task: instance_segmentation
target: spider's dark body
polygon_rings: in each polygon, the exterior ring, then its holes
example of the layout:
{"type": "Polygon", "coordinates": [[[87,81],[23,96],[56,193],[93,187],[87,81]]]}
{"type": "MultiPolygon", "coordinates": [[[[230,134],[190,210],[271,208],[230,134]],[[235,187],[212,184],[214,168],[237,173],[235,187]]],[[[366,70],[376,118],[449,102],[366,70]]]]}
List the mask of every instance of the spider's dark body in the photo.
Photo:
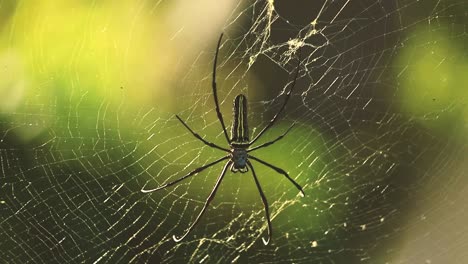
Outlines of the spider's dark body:
{"type": "Polygon", "coordinates": [[[251,155],[249,153],[258,149],[271,145],[284,137],[290,131],[294,124],[290,126],[286,132],[274,140],[252,147],[251,146],[274,124],[278,117],[285,107],[289,99],[297,79],[299,70],[299,59],[292,87],[286,94],[285,100],[277,113],[270,121],[267,126],[260,131],[251,141],[249,135],[247,116],[247,97],[241,94],[237,95],[234,100],[233,113],[233,120],[231,126],[231,137],[229,138],[219,106],[216,83],[216,71],[217,59],[222,37],[222,33],[219,39],[214,61],[212,87],[217,116],[223,130],[223,133],[229,146],[229,149],[217,145],[204,139],[196,133],[176,114],[177,119],[198,139],[210,147],[226,152],[227,155],[200,167],[180,178],[156,188],[148,190],[142,189],[142,192],[146,193],[160,190],[173,185],[206,169],[222,161],[227,160],[216,182],[201,211],[185,233],[180,237],[173,236],[173,239],[177,242],[185,238],[199,221],[210,203],[213,199],[219,186],[223,179],[228,168],[233,172],[238,172],[245,173],[250,170],[262,200],[265,210],[268,226],[268,239],[262,238],[265,245],[269,244],[272,234],[272,228],[270,219],[268,203],[259,182],[250,159],[260,163],[272,169],[286,177],[299,190],[301,195],[304,196],[303,188],[291,178],[286,171],[251,155]]]}
{"type": "Polygon", "coordinates": [[[247,161],[248,156],[247,149],[250,145],[247,116],[247,98],[242,94],[238,94],[234,100],[233,109],[233,119],[231,129],[231,138],[230,140],[231,152],[230,156],[232,163],[230,170],[235,173],[239,171],[239,172],[244,173],[248,172],[247,161]]]}
{"type": "Polygon", "coordinates": [[[231,152],[230,156],[232,164],[230,170],[235,173],[239,171],[239,172],[244,173],[248,172],[247,161],[248,161],[247,156],[248,158],[247,150],[244,148],[235,148],[231,150],[231,152]]]}
{"type": "Polygon", "coordinates": [[[250,142],[249,137],[248,125],[247,114],[247,98],[242,94],[240,94],[235,97],[233,107],[233,118],[231,130],[231,134],[230,145],[233,147],[241,147],[243,146],[248,147],[250,142]]]}

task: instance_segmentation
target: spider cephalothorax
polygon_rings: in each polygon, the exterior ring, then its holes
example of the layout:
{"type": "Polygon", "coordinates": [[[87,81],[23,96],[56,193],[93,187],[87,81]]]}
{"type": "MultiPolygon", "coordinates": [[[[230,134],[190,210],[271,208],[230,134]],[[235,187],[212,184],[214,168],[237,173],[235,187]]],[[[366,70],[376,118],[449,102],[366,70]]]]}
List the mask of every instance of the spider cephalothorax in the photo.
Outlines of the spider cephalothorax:
{"type": "Polygon", "coordinates": [[[240,94],[234,99],[233,118],[231,129],[231,138],[229,138],[219,106],[216,83],[216,71],[217,59],[222,37],[221,33],[218,43],[214,61],[212,87],[217,116],[223,130],[224,135],[229,145],[229,149],[217,145],[204,139],[196,133],[176,114],[177,119],[198,139],[208,146],[227,152],[227,155],[207,164],[195,169],[183,177],[150,190],[142,189],[142,192],[148,193],[171,186],[212,166],[224,160],[228,160],[224,166],[219,176],[213,189],[207,199],[201,211],[185,233],[180,237],[173,236],[173,239],[177,242],[185,238],[198,222],[210,203],[213,199],[220,184],[229,166],[231,171],[245,173],[250,169],[264,205],[268,226],[268,239],[262,238],[265,245],[269,243],[272,235],[272,231],[268,203],[259,182],[250,159],[254,160],[272,169],[286,177],[300,192],[303,197],[304,193],[301,186],[292,179],[284,170],[248,154],[248,153],[258,149],[266,147],[276,142],[281,139],[290,131],[294,124],[290,126],[286,132],[274,140],[252,147],[250,146],[255,142],[274,124],[278,117],[285,107],[297,80],[300,60],[298,60],[297,68],[291,88],[287,93],[283,104],[277,113],[263,129],[255,136],[253,140],[249,140],[249,135],[247,117],[247,99],[244,95],[240,94]]]}
{"type": "Polygon", "coordinates": [[[239,172],[244,173],[248,172],[247,161],[248,161],[247,156],[248,158],[247,150],[244,148],[235,148],[231,150],[231,154],[230,156],[232,165],[231,166],[230,170],[235,173],[239,171],[239,172]]]}

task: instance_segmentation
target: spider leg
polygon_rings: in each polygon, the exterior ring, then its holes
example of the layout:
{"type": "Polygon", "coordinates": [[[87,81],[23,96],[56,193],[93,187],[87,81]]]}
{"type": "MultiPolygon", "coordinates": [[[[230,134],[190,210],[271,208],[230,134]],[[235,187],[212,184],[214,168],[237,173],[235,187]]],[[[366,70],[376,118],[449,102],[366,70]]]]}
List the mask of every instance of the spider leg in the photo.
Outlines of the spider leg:
{"type": "Polygon", "coordinates": [[[293,123],[284,133],[274,140],[265,143],[260,145],[247,150],[247,152],[255,151],[255,150],[266,147],[273,144],[281,139],[288,134],[289,131],[294,127],[295,123],[293,123]]]}
{"type": "Polygon", "coordinates": [[[194,136],[205,144],[211,147],[228,152],[230,152],[228,149],[221,147],[211,142],[209,142],[204,139],[198,134],[193,131],[177,114],[176,117],[194,136]]]}
{"type": "Polygon", "coordinates": [[[207,199],[202,209],[198,215],[195,220],[190,226],[188,230],[180,237],[175,237],[177,236],[173,235],[174,242],[178,242],[185,238],[191,231],[199,221],[206,210],[208,206],[213,199],[219,186],[222,181],[227,170],[227,169],[231,163],[229,160],[225,165],[219,177],[218,178],[216,183],[210,194],[207,199]]]}
{"type": "Polygon", "coordinates": [[[255,172],[253,167],[251,163],[248,160],[247,163],[251,170],[257,187],[261,197],[265,210],[268,226],[268,239],[262,238],[264,245],[268,245],[270,240],[271,240],[272,234],[272,229],[270,217],[269,210],[268,202],[263,192],[255,172]]]}
{"type": "Polygon", "coordinates": [[[292,183],[293,183],[300,192],[302,197],[306,196],[305,195],[303,190],[301,186],[290,177],[287,172],[286,172],[282,169],[266,162],[250,155],[249,154],[248,158],[255,160],[270,168],[283,175],[292,183]]]}
{"type": "Polygon", "coordinates": [[[218,118],[220,122],[225,136],[228,144],[230,144],[230,141],[222,115],[219,105],[217,93],[216,75],[217,61],[218,55],[221,42],[223,35],[224,34],[221,34],[218,41],[214,61],[213,70],[212,85],[213,95],[215,103],[216,111],[218,118]]]}
{"type": "Polygon", "coordinates": [[[271,119],[267,126],[262,129],[249,144],[251,145],[252,144],[256,141],[271,127],[272,127],[275,122],[280,114],[283,110],[288,102],[296,83],[298,76],[300,63],[301,59],[300,58],[300,54],[299,53],[299,58],[297,63],[297,67],[296,71],[292,85],[290,89],[286,94],[286,96],[282,106],[275,116],[271,119]]]}
{"type": "Polygon", "coordinates": [[[185,179],[202,171],[209,167],[210,167],[220,162],[229,158],[229,156],[225,156],[217,160],[205,165],[198,168],[197,168],[186,175],[178,179],[153,189],[145,190],[144,187],[141,189],[141,192],[146,193],[148,193],[160,190],[173,185],[185,179]]]}

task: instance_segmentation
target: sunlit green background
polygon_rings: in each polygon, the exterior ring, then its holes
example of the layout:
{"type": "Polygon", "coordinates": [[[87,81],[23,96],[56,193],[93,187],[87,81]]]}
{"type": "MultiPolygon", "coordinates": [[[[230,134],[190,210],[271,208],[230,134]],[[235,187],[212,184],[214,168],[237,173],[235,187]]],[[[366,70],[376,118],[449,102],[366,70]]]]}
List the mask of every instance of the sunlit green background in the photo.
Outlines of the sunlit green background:
{"type": "Polygon", "coordinates": [[[250,175],[228,174],[205,218],[185,244],[175,244],[170,237],[183,232],[198,211],[221,168],[209,169],[205,176],[167,192],[144,194],[139,191],[144,186],[155,187],[222,155],[196,141],[174,117],[177,112],[200,134],[219,144],[224,144],[211,99],[211,71],[215,45],[221,31],[228,35],[221,50],[218,82],[225,120],[231,120],[231,100],[239,93],[246,93],[252,103],[251,126],[257,132],[278,109],[279,103],[263,103],[278,97],[295,65],[295,54],[279,68],[273,62],[282,61],[277,52],[258,55],[260,46],[253,32],[267,33],[252,26],[271,23],[269,48],[281,51],[281,44],[313,27],[321,30],[329,23],[339,25],[353,17],[371,16],[374,4],[366,3],[370,11],[365,12],[351,4],[342,11],[330,4],[318,24],[313,21],[322,4],[274,2],[196,1],[0,1],[0,149],[1,153],[0,194],[0,239],[0,262],[93,262],[99,259],[104,262],[199,262],[209,255],[208,262],[224,260],[288,262],[355,263],[371,258],[379,263],[436,259],[458,264],[462,254],[455,244],[448,244],[441,254],[431,254],[432,245],[414,249],[412,242],[439,225],[447,225],[446,237],[455,236],[466,246],[468,237],[455,235],[461,223],[459,215],[452,218],[438,204],[441,199],[453,204],[450,211],[465,210],[458,195],[466,189],[468,118],[467,8],[468,3],[452,1],[425,1],[424,8],[418,8],[415,1],[402,1],[386,22],[398,30],[370,49],[382,55],[379,62],[355,69],[321,60],[336,52],[351,60],[369,57],[364,47],[356,53],[346,50],[354,42],[374,43],[373,36],[383,37],[386,27],[380,27],[354,38],[351,33],[366,29],[366,25],[380,25],[378,19],[350,25],[325,36],[335,45],[322,53],[315,53],[312,48],[327,42],[316,33],[308,35],[301,65],[301,77],[284,119],[264,138],[270,140],[280,135],[294,120],[299,123],[288,136],[273,147],[259,151],[257,155],[287,170],[306,190],[307,196],[301,200],[292,185],[268,169],[255,166],[272,208],[274,234],[273,245],[265,248],[258,238],[265,235],[264,213],[257,190],[250,175]],[[326,68],[342,76],[357,75],[370,70],[373,82],[362,79],[357,93],[345,93],[347,83],[329,92],[319,80],[326,68]],[[267,19],[269,12],[275,13],[291,19],[288,28],[267,19]],[[431,213],[437,214],[428,225],[417,222],[431,213]],[[393,191],[378,196],[384,185],[393,191]],[[337,12],[344,17],[331,23],[337,12]],[[77,234],[80,239],[68,238],[69,233],[77,234]],[[250,43],[256,47],[245,55],[250,43]],[[365,103],[372,97],[370,109],[365,103]],[[251,69],[248,64],[257,59],[251,69]]]}

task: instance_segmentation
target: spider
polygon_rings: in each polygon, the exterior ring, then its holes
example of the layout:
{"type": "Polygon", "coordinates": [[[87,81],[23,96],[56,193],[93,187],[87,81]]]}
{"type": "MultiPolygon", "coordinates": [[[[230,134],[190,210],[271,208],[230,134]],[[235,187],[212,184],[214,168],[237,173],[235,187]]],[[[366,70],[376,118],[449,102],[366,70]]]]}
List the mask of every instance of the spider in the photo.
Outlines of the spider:
{"type": "Polygon", "coordinates": [[[210,163],[195,169],[184,176],[178,179],[153,189],[145,190],[143,186],[142,193],[148,193],[160,190],[178,183],[222,161],[228,160],[225,164],[217,180],[202,209],[196,218],[183,235],[179,237],[173,236],[174,241],[178,242],[185,238],[193,229],[199,221],[214,197],[223,179],[228,168],[234,173],[246,173],[250,169],[264,206],[268,227],[268,239],[262,238],[263,242],[266,246],[272,238],[272,229],[268,203],[257,177],[253,166],[250,160],[256,161],[270,168],[286,177],[299,190],[302,197],[304,197],[304,193],[302,187],[290,177],[286,171],[249,154],[251,152],[271,145],[283,138],[292,129],[295,124],[293,123],[284,133],[274,140],[252,147],[251,147],[268,129],[272,127],[279,115],[285,107],[289,99],[297,79],[299,70],[300,58],[298,61],[296,72],[291,88],[287,93],[284,101],[278,112],[262,130],[250,141],[247,118],[247,98],[242,94],[237,95],[234,100],[233,113],[233,120],[231,128],[231,137],[229,138],[219,105],[217,93],[216,77],[217,59],[223,34],[221,34],[218,41],[214,61],[212,80],[212,87],[214,100],[217,116],[221,125],[225,137],[229,145],[229,149],[217,145],[204,139],[190,128],[177,114],[176,117],[187,130],[196,138],[211,147],[228,153],[227,155],[210,163]]]}

